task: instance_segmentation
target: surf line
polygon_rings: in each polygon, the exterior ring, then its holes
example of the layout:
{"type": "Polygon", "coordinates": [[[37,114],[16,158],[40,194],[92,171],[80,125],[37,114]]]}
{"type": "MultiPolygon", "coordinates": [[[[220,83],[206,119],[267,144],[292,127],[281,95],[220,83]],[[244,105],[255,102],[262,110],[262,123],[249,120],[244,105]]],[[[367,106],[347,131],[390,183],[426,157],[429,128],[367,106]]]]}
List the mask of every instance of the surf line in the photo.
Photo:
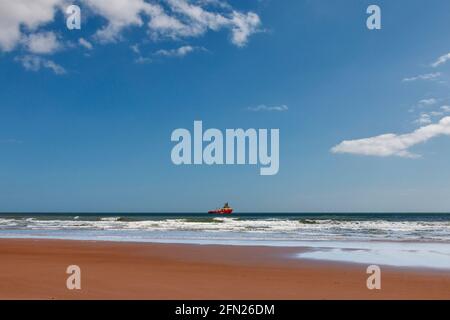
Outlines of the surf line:
{"type": "Polygon", "coordinates": [[[225,136],[221,130],[213,128],[208,129],[203,132],[203,125],[202,121],[194,121],[193,138],[189,129],[179,128],[172,131],[171,138],[171,142],[179,142],[172,148],[171,155],[172,162],[176,165],[200,165],[204,164],[209,165],[232,165],[236,164],[241,165],[255,165],[260,164],[260,175],[274,175],[278,173],[279,169],[279,129],[270,129],[270,151],[269,148],[269,142],[268,129],[225,129],[225,136]],[[209,143],[203,148],[204,142],[209,143]],[[225,149],[224,146],[224,138],[225,140],[225,149]]]}

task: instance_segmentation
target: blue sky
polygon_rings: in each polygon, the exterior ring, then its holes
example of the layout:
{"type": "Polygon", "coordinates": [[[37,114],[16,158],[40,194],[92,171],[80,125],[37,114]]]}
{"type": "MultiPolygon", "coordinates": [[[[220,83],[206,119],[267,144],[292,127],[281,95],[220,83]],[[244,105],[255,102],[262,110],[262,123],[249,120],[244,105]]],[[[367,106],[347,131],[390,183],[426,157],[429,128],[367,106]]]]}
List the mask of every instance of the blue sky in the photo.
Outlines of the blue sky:
{"type": "Polygon", "coordinates": [[[81,30],[67,30],[63,13],[68,1],[56,0],[33,1],[34,8],[18,9],[17,4],[31,5],[21,0],[1,3],[0,19],[0,211],[98,211],[175,212],[204,211],[228,201],[239,211],[295,212],[326,211],[450,211],[450,140],[447,123],[438,123],[449,115],[450,59],[449,18],[450,2],[442,0],[428,4],[424,1],[351,1],[317,0],[218,2],[177,0],[156,1],[132,0],[133,8],[122,9],[122,0],[111,1],[112,9],[99,0],[72,1],[81,7],[82,19],[81,30]],[[171,132],[178,127],[192,129],[194,120],[202,120],[205,128],[280,128],[280,172],[273,176],[260,176],[257,166],[174,166],[171,161],[171,132]],[[370,31],[366,27],[368,4],[378,4],[382,12],[382,29],[370,31]],[[384,134],[392,134],[386,141],[378,137],[384,134]],[[283,111],[270,110],[281,105],[283,111]]]}

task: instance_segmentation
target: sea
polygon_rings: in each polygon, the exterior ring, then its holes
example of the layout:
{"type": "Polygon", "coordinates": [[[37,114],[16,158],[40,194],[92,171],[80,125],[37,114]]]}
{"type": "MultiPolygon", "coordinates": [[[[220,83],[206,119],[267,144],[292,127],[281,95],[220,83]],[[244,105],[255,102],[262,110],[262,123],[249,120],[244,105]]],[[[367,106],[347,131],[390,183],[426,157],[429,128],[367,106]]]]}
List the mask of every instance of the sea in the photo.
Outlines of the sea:
{"type": "Polygon", "coordinates": [[[352,263],[369,263],[407,267],[437,268],[450,270],[450,214],[442,213],[279,213],[235,213],[225,216],[212,215],[203,213],[119,213],[0,213],[0,238],[54,239],[164,243],[265,246],[300,247],[310,250],[301,250],[294,258],[328,260],[352,263]]]}

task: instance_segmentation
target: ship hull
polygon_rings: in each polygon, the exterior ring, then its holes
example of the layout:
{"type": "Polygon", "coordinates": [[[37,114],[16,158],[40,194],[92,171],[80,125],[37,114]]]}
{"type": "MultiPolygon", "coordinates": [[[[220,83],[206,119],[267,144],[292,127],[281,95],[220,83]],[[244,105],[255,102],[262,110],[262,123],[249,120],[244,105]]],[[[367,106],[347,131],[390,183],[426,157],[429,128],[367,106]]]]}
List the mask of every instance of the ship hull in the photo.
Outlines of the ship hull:
{"type": "Polygon", "coordinates": [[[210,214],[231,214],[233,211],[233,209],[220,209],[218,210],[213,210],[207,212],[210,214]]]}

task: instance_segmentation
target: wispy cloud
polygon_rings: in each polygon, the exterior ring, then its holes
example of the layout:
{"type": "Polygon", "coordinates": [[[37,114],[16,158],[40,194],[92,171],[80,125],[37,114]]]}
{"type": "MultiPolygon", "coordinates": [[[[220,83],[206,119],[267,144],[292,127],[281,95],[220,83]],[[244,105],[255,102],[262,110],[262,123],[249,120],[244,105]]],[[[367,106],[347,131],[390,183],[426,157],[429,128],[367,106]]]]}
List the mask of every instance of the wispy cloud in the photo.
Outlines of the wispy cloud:
{"type": "Polygon", "coordinates": [[[414,123],[422,125],[428,124],[432,123],[431,116],[431,115],[426,113],[422,113],[418,119],[414,121],[414,123]]]}
{"type": "Polygon", "coordinates": [[[43,68],[49,69],[58,75],[61,75],[66,73],[66,71],[63,67],[51,60],[43,58],[39,56],[33,55],[24,55],[26,56],[19,57],[15,59],[17,61],[21,63],[26,70],[35,72],[38,71],[43,68]]]}
{"type": "Polygon", "coordinates": [[[441,56],[430,65],[435,68],[441,65],[446,63],[449,59],[450,61],[450,53],[448,53],[446,54],[441,56]]]}
{"type": "Polygon", "coordinates": [[[131,45],[130,48],[136,55],[137,56],[134,61],[135,63],[142,64],[151,63],[152,61],[153,60],[149,57],[146,57],[142,55],[140,47],[140,45],[136,43],[136,44],[131,45]]]}
{"type": "Polygon", "coordinates": [[[418,144],[426,142],[433,138],[444,135],[450,135],[450,117],[444,117],[437,123],[424,126],[410,133],[398,135],[390,133],[364,139],[350,140],[344,141],[337,145],[331,149],[331,153],[345,153],[369,156],[374,156],[383,157],[394,156],[410,158],[415,158],[420,157],[420,155],[414,154],[409,151],[410,148],[418,144]]]}
{"type": "Polygon", "coordinates": [[[93,47],[92,43],[83,38],[79,38],[78,42],[79,44],[80,45],[86,49],[91,50],[93,49],[93,47]]]}
{"type": "Polygon", "coordinates": [[[450,106],[444,105],[443,107],[442,105],[440,109],[444,112],[447,113],[450,113],[450,106]]]}
{"type": "Polygon", "coordinates": [[[420,100],[414,105],[409,109],[409,112],[414,112],[420,110],[420,111],[422,114],[425,112],[421,111],[425,108],[429,109],[428,108],[432,107],[437,104],[440,100],[439,100],[435,98],[425,98],[427,99],[422,99],[420,100]]]}
{"type": "Polygon", "coordinates": [[[0,139],[0,144],[20,144],[24,142],[22,141],[17,139],[11,138],[7,139],[0,139]]]}
{"type": "Polygon", "coordinates": [[[140,55],[141,54],[139,44],[136,43],[136,44],[131,45],[130,48],[133,52],[140,55]]]}
{"type": "Polygon", "coordinates": [[[156,55],[170,57],[183,57],[190,53],[194,52],[195,51],[200,51],[200,50],[204,51],[207,50],[201,47],[195,47],[188,45],[186,46],[182,46],[178,48],[174,49],[165,50],[165,49],[158,50],[155,54],[156,55]]]}
{"type": "Polygon", "coordinates": [[[427,99],[423,99],[418,102],[418,106],[421,107],[426,107],[434,105],[439,101],[435,98],[429,98],[427,99]]]}
{"type": "Polygon", "coordinates": [[[247,109],[250,111],[256,112],[263,111],[271,112],[272,111],[281,112],[289,110],[287,105],[269,106],[263,105],[259,105],[255,107],[248,107],[247,109]]]}
{"type": "Polygon", "coordinates": [[[419,101],[416,105],[409,110],[411,112],[420,111],[419,115],[417,119],[412,122],[416,124],[423,125],[429,124],[434,122],[437,117],[443,117],[446,113],[450,113],[450,106],[444,105],[438,106],[438,102],[439,103],[448,99],[427,98],[429,99],[423,99],[419,101]]]}
{"type": "Polygon", "coordinates": [[[442,111],[432,111],[431,110],[430,115],[436,117],[441,116],[445,113],[442,111]]]}
{"type": "Polygon", "coordinates": [[[139,56],[133,61],[136,63],[140,64],[144,64],[151,63],[152,61],[152,59],[148,57],[139,56]]]}
{"type": "Polygon", "coordinates": [[[401,80],[404,82],[410,82],[418,80],[434,80],[438,78],[442,75],[441,72],[434,72],[436,73],[431,73],[419,75],[412,77],[408,77],[401,80]]]}

